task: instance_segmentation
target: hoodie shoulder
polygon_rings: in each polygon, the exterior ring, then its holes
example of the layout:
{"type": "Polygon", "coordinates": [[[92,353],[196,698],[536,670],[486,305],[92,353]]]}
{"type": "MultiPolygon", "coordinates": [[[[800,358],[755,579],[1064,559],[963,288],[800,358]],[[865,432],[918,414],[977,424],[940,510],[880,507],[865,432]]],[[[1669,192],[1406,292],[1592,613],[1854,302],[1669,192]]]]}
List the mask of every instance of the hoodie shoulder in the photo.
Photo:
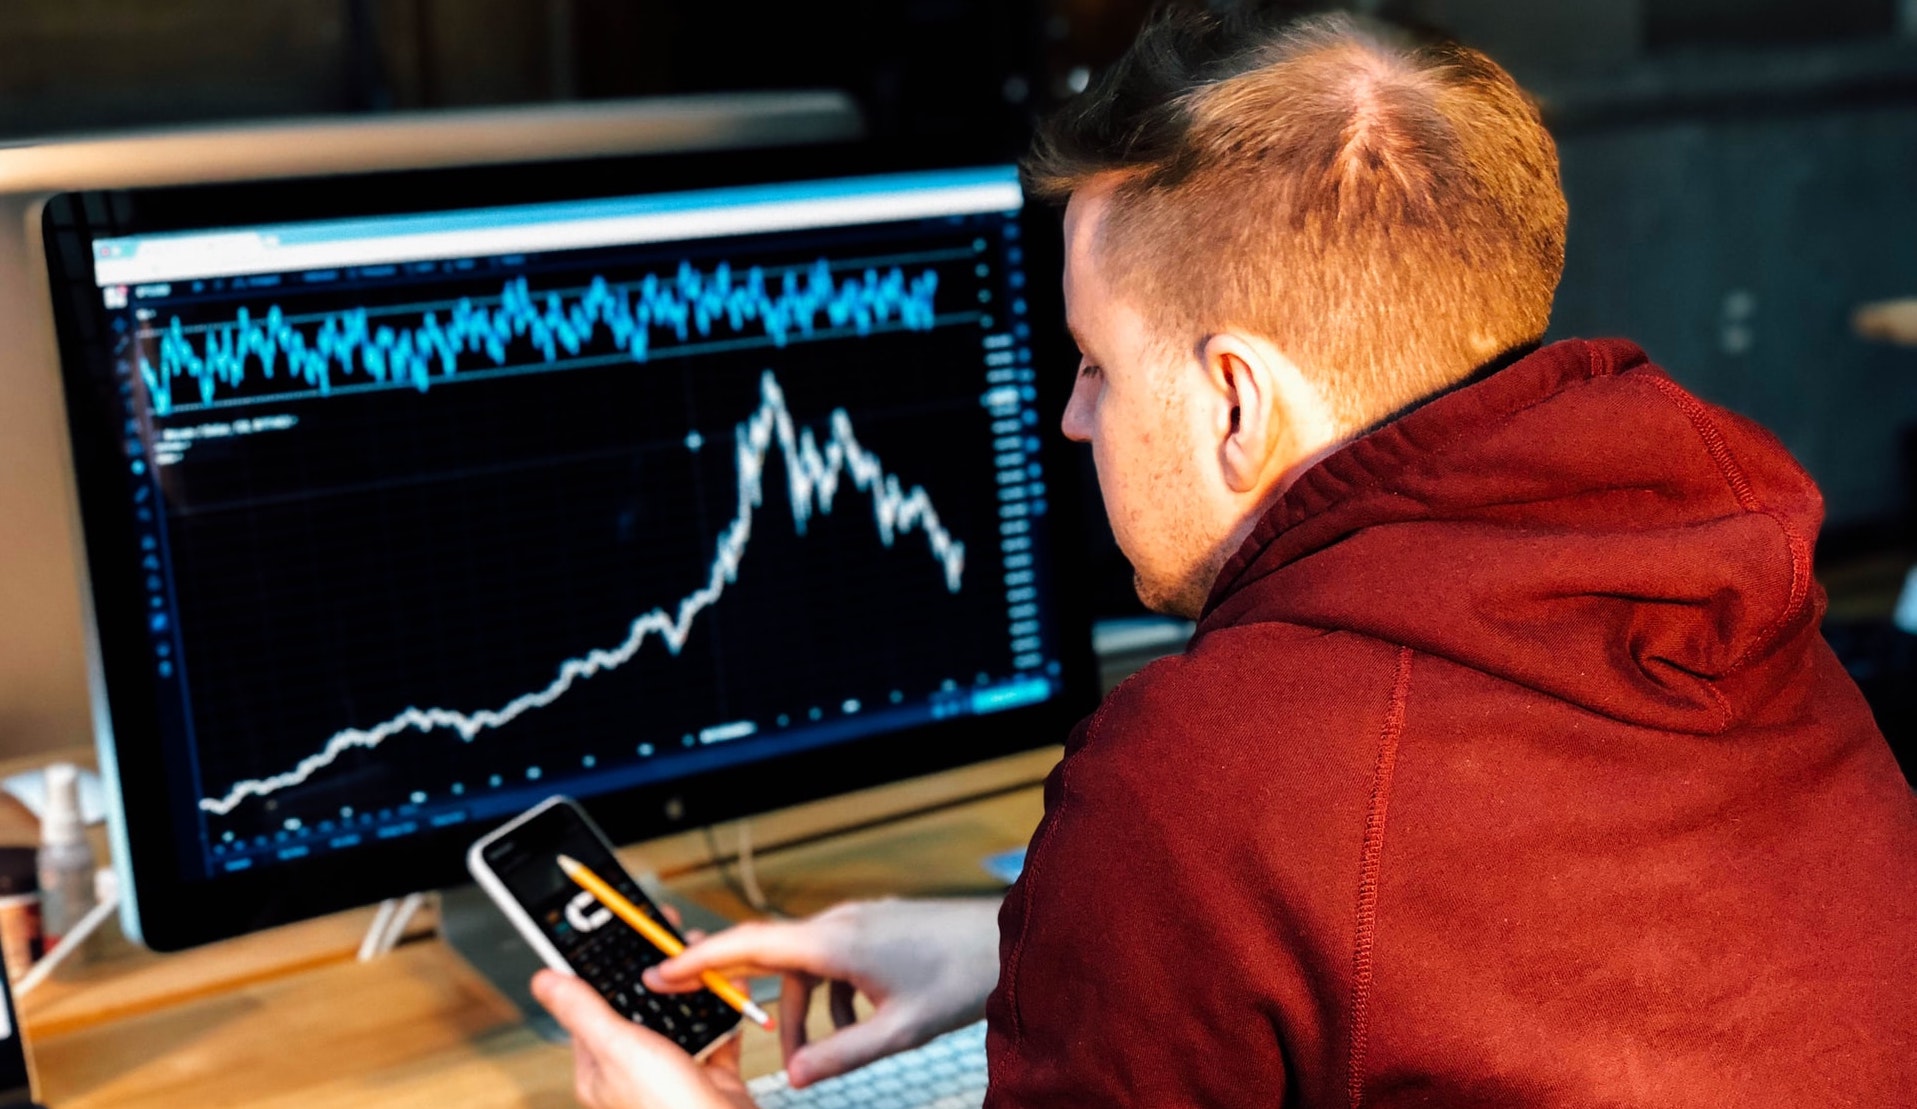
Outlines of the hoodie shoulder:
{"type": "Polygon", "coordinates": [[[1823,509],[1815,487],[1775,438],[1751,423],[1693,397],[1629,343],[1575,341],[1555,345],[1355,441],[1308,473],[1275,505],[1223,573],[1205,621],[1208,627],[1270,621],[1369,634],[1620,721],[1682,734],[1720,734],[1760,709],[1802,669],[1823,602],[1810,573],[1810,554],[1823,509]]]}
{"type": "Polygon", "coordinates": [[[1079,744],[1087,757],[1086,784],[1095,777],[1124,792],[1163,790],[1179,793],[1209,787],[1209,777],[1167,774],[1167,767],[1255,764],[1258,781],[1237,783],[1255,792],[1272,790],[1281,781],[1300,794],[1342,790],[1356,781],[1349,775],[1327,774],[1332,764],[1348,762],[1351,775],[1367,776],[1378,730],[1388,707],[1400,648],[1360,633],[1332,632],[1277,622],[1260,622],[1202,632],[1184,652],[1150,664],[1117,687],[1090,720],[1079,744]]]}

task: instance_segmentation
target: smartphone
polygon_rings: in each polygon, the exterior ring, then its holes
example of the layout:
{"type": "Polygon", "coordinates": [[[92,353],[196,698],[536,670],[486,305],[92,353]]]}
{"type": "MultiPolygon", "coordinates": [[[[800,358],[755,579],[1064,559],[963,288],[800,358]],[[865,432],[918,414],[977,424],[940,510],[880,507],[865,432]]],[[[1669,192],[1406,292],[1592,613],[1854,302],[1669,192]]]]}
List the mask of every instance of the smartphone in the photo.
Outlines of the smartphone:
{"type": "Polygon", "coordinates": [[[8,970],[0,958],[0,1109],[38,1109],[38,1103],[33,1097],[34,1079],[10,985],[8,970]]]}
{"type": "Polygon", "coordinates": [[[567,877],[556,862],[562,852],[583,864],[674,935],[679,934],[618,861],[606,837],[573,800],[555,795],[473,844],[468,853],[468,869],[549,968],[584,979],[620,1013],[671,1040],[700,1059],[739,1031],[741,1014],[708,989],[679,994],[654,994],[641,983],[641,972],[665,959],[664,953],[567,877]]]}

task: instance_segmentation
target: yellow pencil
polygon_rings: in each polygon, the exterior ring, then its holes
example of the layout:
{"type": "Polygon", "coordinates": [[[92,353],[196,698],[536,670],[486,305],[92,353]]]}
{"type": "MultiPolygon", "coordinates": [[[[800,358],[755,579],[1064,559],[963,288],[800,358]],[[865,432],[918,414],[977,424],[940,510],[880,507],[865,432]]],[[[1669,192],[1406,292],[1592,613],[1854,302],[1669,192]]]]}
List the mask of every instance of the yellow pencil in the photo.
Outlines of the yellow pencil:
{"type": "MultiPolygon", "coordinates": [[[[669,957],[679,955],[685,947],[672,933],[660,925],[587,867],[566,855],[560,854],[557,863],[569,879],[592,894],[606,907],[669,957]]],[[[752,1021],[769,1031],[774,1027],[772,1018],[743,993],[716,972],[706,971],[700,977],[705,986],[752,1021]]]]}

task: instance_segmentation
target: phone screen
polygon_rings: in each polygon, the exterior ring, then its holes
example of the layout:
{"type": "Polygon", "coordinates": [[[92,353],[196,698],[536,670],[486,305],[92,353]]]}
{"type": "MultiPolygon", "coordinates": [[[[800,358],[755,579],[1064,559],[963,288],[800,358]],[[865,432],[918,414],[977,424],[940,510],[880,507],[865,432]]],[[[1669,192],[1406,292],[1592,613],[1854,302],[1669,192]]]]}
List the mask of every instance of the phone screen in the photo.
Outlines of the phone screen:
{"type": "Polygon", "coordinates": [[[639,980],[642,971],[666,958],[661,951],[568,878],[558,866],[557,857],[563,853],[588,867],[641,910],[677,935],[676,931],[624,870],[603,836],[572,802],[559,802],[483,847],[484,860],[544,937],[579,977],[595,987],[616,1010],[669,1038],[695,1055],[737,1026],[740,1014],[707,989],[683,994],[653,994],[639,980]]]}

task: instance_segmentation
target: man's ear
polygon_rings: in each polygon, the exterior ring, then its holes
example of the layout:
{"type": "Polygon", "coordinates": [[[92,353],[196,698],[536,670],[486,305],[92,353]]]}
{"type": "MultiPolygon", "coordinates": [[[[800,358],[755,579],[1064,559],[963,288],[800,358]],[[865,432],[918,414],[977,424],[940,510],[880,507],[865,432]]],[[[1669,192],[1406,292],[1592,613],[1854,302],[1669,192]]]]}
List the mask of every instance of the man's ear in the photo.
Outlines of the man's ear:
{"type": "Polygon", "coordinates": [[[1262,495],[1271,482],[1294,470],[1300,463],[1319,454],[1339,437],[1322,396],[1293,362],[1270,343],[1226,331],[1206,339],[1200,356],[1217,401],[1214,427],[1222,476],[1231,490],[1243,494],[1262,495]]]}
{"type": "Polygon", "coordinates": [[[1214,391],[1217,417],[1212,421],[1222,475],[1228,487],[1236,493],[1253,493],[1260,485],[1278,444],[1274,441],[1280,430],[1272,410],[1276,391],[1272,372],[1262,353],[1237,336],[1226,333],[1207,338],[1201,355],[1207,376],[1214,391]]]}

